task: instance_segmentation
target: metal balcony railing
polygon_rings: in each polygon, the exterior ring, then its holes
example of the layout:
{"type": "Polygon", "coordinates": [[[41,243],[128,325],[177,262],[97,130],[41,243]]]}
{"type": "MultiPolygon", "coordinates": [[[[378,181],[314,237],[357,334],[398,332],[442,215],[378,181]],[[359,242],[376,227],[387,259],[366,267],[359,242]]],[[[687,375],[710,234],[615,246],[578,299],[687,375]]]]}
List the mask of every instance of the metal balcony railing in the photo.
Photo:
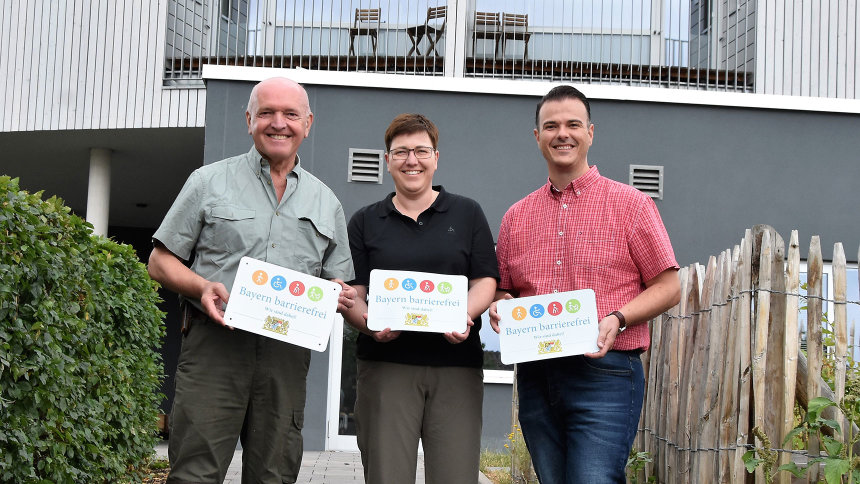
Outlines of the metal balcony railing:
{"type": "Polygon", "coordinates": [[[815,7],[791,7],[763,0],[365,0],[171,0],[168,10],[165,85],[199,82],[202,64],[297,68],[445,76],[546,80],[830,97],[857,98],[859,87],[854,83],[860,69],[857,29],[860,17],[856,3],[843,0],[817,0],[815,7]]]}

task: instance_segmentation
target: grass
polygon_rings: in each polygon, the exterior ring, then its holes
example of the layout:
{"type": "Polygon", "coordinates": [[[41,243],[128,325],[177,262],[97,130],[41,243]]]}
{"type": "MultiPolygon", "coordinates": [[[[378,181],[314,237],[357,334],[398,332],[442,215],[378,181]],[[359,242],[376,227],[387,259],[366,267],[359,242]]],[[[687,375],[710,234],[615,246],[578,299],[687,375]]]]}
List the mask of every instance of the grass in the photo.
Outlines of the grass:
{"type": "Polygon", "coordinates": [[[143,484],[165,484],[170,469],[169,462],[165,459],[155,458],[141,466],[139,470],[142,481],[143,484]]]}
{"type": "Polygon", "coordinates": [[[495,484],[512,484],[510,468],[511,464],[511,455],[507,452],[501,452],[485,449],[481,452],[480,459],[480,471],[486,476],[495,484]]]}

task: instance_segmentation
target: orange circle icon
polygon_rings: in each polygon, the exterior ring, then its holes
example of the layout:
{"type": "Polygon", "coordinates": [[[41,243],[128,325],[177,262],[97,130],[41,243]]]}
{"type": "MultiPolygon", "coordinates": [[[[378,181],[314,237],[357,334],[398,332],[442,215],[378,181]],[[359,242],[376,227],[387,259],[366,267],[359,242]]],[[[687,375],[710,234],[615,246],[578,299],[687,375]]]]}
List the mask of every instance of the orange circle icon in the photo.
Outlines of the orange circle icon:
{"type": "Polygon", "coordinates": [[[260,285],[265,284],[268,280],[268,276],[266,272],[262,270],[256,270],[252,275],[252,279],[255,284],[260,285]]]}
{"type": "Polygon", "coordinates": [[[516,306],[512,311],[512,316],[514,320],[520,321],[524,319],[527,315],[528,314],[525,308],[521,306],[516,306]]]}
{"type": "Polygon", "coordinates": [[[387,278],[384,283],[384,287],[388,290],[395,290],[399,285],[399,283],[397,279],[393,278],[387,278]]]}

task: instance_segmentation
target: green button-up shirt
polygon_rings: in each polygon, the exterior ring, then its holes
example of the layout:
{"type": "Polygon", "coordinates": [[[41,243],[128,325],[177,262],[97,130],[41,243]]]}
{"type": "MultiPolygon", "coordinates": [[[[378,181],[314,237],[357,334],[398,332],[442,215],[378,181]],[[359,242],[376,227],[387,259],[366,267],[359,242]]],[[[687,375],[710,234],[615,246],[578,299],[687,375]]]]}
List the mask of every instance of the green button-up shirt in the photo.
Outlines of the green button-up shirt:
{"type": "MultiPolygon", "coordinates": [[[[354,275],[342,206],[332,191],[318,179],[300,167],[298,157],[295,167],[287,178],[287,189],[278,203],[267,162],[253,146],[248,153],[220,161],[197,169],[190,176],[153,237],[179,258],[187,260],[194,254],[191,270],[208,280],[223,283],[230,292],[241,257],[248,256],[322,278],[352,280],[354,275]]],[[[198,306],[200,301],[191,301],[198,306]]]]}

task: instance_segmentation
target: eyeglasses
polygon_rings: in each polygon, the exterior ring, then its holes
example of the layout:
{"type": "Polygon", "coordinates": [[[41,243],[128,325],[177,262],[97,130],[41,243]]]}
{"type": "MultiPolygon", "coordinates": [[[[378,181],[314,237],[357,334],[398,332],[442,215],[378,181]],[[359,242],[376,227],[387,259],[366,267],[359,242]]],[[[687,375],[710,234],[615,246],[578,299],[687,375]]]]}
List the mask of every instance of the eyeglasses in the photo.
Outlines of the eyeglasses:
{"type": "Polygon", "coordinates": [[[411,149],[399,148],[391,150],[388,152],[392,159],[399,161],[407,160],[410,152],[414,152],[416,159],[427,159],[431,157],[435,151],[435,149],[431,147],[419,146],[411,149]]]}

